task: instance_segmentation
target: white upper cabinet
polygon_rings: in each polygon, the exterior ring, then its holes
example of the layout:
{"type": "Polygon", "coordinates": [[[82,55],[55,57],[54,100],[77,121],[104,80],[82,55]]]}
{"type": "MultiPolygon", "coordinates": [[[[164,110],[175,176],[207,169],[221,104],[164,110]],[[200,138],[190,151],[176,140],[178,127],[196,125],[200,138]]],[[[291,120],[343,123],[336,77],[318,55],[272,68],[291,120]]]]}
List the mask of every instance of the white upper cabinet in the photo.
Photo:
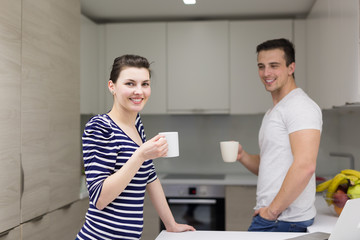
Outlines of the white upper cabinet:
{"type": "Polygon", "coordinates": [[[285,38],[291,40],[293,35],[292,27],[293,21],[291,20],[253,20],[249,21],[230,21],[230,70],[231,88],[230,92],[231,106],[231,114],[253,114],[266,112],[272,105],[271,95],[265,89],[259,78],[257,68],[257,61],[256,46],[264,41],[277,38],[285,38]]]}
{"type": "Polygon", "coordinates": [[[167,93],[168,103],[167,107],[168,113],[229,113],[229,42],[228,21],[192,21],[188,22],[169,22],[167,25],[167,58],[168,76],[167,93]]]}
{"type": "Polygon", "coordinates": [[[316,1],[307,19],[307,58],[308,80],[307,84],[309,93],[319,105],[323,109],[328,109],[337,106],[343,105],[348,102],[360,102],[359,59],[359,0],[340,1],[330,0],[323,1],[316,1]]]}
{"type": "MultiPolygon", "coordinates": [[[[162,22],[163,23],[138,23],[106,24],[105,29],[105,35],[106,57],[105,61],[106,73],[106,76],[101,80],[105,86],[109,78],[112,65],[115,58],[125,54],[134,54],[146,57],[151,64],[151,86],[152,94],[141,114],[166,114],[166,23],[162,22]]],[[[106,110],[111,110],[113,101],[112,96],[106,88],[105,92],[106,98],[106,110]]]]}

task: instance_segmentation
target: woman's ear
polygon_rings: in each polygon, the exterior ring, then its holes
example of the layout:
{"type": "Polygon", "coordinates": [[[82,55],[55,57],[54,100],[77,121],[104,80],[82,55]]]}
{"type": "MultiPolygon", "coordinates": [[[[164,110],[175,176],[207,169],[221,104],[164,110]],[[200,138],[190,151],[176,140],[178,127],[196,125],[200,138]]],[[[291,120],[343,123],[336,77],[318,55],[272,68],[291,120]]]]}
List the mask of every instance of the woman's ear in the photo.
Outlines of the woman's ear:
{"type": "Polygon", "coordinates": [[[114,95],[115,93],[115,86],[113,82],[111,81],[113,80],[109,80],[108,83],[108,88],[111,94],[114,95]]]}

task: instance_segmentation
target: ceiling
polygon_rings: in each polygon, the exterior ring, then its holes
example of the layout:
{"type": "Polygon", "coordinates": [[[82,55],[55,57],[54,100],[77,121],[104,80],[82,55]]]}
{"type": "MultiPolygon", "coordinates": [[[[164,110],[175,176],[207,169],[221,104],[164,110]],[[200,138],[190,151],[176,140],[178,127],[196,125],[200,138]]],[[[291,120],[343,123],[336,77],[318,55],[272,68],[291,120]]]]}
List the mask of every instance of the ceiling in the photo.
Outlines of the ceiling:
{"type": "Polygon", "coordinates": [[[192,20],[229,19],[291,18],[305,18],[311,9],[316,0],[197,0],[197,4],[193,5],[185,5],[182,0],[81,0],[81,8],[82,14],[96,22],[100,23],[115,22],[153,21],[192,20]]]}

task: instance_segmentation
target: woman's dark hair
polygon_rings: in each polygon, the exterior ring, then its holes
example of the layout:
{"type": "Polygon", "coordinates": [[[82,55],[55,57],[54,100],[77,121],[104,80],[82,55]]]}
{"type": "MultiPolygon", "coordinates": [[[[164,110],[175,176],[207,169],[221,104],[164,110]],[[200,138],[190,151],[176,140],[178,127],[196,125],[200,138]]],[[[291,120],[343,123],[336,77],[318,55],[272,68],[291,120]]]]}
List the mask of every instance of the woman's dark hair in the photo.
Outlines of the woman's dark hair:
{"type": "Polygon", "coordinates": [[[150,64],[146,58],[136,55],[127,54],[122,56],[115,58],[113,63],[112,68],[110,75],[110,80],[115,84],[117,80],[122,70],[123,70],[129,67],[144,68],[148,70],[149,71],[149,75],[151,75],[150,64]]]}
{"type": "Polygon", "coordinates": [[[262,43],[257,46],[256,51],[258,54],[260,51],[267,50],[280,49],[284,51],[285,55],[286,66],[288,66],[293,62],[295,62],[295,52],[294,45],[289,40],[282,38],[278,39],[275,39],[266,41],[262,43]]]}

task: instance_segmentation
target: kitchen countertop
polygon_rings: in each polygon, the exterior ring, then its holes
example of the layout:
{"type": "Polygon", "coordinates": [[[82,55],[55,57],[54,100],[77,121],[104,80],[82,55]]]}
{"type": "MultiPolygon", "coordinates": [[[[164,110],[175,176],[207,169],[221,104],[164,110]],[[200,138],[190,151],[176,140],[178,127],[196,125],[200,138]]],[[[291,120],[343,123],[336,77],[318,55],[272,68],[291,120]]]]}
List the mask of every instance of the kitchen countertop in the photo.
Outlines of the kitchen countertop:
{"type": "Polygon", "coordinates": [[[280,233],[272,232],[274,233],[262,232],[255,232],[237,231],[239,232],[231,231],[196,231],[192,232],[174,233],[170,233],[163,230],[158,237],[154,240],[194,240],[192,239],[201,240],[216,240],[220,239],[233,240],[240,240],[238,239],[245,240],[283,240],[297,236],[304,235],[304,233],[280,233]]]}
{"type": "Polygon", "coordinates": [[[200,184],[209,185],[230,185],[251,186],[256,186],[257,182],[257,176],[249,173],[241,174],[224,174],[224,179],[191,179],[193,178],[185,179],[186,178],[178,179],[169,179],[163,178],[169,173],[157,173],[159,179],[162,184],[195,184],[202,185],[200,184]]]}
{"type": "MultiPolygon", "coordinates": [[[[281,240],[302,235],[305,233],[279,233],[257,232],[235,231],[201,231],[178,233],[170,233],[163,230],[155,240],[188,240],[192,239],[201,240],[223,239],[230,240],[236,240],[240,239],[245,240],[281,240]]],[[[308,228],[308,232],[325,232],[330,233],[334,227],[338,218],[327,205],[321,194],[318,194],[316,197],[315,205],[317,209],[317,215],[315,218],[314,224],[308,228]]]]}

